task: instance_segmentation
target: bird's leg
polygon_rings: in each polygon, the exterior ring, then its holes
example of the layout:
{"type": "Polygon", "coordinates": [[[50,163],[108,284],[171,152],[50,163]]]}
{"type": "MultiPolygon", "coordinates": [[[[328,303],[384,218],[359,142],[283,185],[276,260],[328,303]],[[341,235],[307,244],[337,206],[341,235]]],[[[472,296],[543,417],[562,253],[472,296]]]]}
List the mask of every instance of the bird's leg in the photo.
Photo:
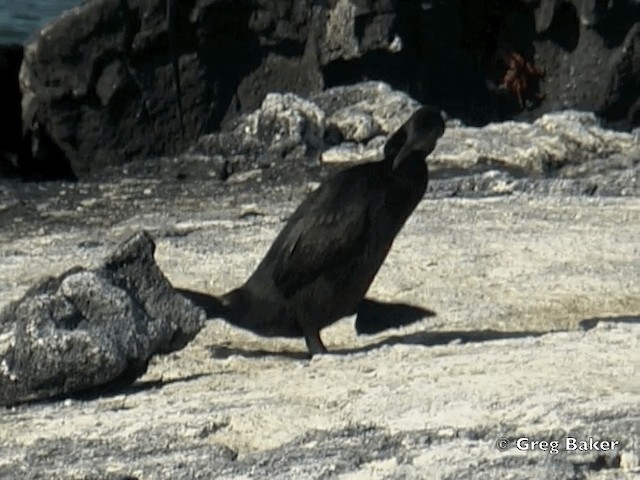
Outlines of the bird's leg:
{"type": "Polygon", "coordinates": [[[320,333],[318,329],[306,329],[303,333],[304,335],[306,345],[312,357],[313,356],[319,354],[324,354],[328,352],[322,341],[320,337],[320,333]]]}

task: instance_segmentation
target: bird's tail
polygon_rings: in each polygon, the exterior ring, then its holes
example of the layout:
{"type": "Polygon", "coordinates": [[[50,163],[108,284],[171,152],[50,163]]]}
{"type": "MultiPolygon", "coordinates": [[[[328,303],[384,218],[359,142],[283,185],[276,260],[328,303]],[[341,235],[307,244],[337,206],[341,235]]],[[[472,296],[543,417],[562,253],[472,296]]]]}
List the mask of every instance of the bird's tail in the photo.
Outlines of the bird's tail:
{"type": "Polygon", "coordinates": [[[220,298],[212,295],[201,292],[186,289],[176,288],[176,292],[185,297],[198,307],[202,308],[207,315],[207,318],[227,318],[229,315],[229,307],[224,300],[224,296],[220,298]]]}

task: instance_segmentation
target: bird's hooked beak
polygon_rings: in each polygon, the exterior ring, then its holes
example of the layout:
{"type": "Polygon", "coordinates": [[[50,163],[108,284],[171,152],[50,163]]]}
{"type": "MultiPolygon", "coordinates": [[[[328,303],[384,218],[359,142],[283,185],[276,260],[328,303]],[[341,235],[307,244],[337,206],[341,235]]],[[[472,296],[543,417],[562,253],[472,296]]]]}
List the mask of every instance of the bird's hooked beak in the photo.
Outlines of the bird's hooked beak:
{"type": "Polygon", "coordinates": [[[412,152],[421,152],[425,157],[431,153],[435,147],[438,140],[443,134],[445,129],[445,122],[449,119],[444,111],[439,111],[440,120],[437,117],[437,113],[428,120],[426,120],[428,124],[420,123],[426,121],[419,118],[420,110],[404,124],[393,137],[401,138],[399,133],[403,133],[404,142],[402,146],[394,157],[392,164],[392,170],[397,169],[412,152]]]}

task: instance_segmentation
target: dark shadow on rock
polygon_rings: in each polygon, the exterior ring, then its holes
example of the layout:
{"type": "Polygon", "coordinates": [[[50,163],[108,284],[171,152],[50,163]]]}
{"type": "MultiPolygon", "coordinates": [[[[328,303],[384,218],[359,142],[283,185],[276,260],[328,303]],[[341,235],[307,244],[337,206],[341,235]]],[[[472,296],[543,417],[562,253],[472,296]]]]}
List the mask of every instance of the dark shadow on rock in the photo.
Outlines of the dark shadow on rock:
{"type": "Polygon", "coordinates": [[[621,323],[640,324],[640,314],[638,315],[634,315],[611,317],[596,317],[583,320],[579,322],[579,327],[584,330],[589,330],[597,326],[600,322],[615,323],[621,323]]]}
{"type": "Polygon", "coordinates": [[[636,1],[617,1],[613,2],[594,2],[595,6],[599,6],[602,11],[594,13],[592,20],[591,26],[604,40],[604,44],[606,48],[613,49],[620,46],[626,38],[629,31],[640,19],[640,4],[636,1]]]}
{"type": "Polygon", "coordinates": [[[77,176],[73,171],[70,162],[62,148],[53,141],[50,135],[40,124],[35,124],[26,134],[22,140],[23,146],[18,161],[18,170],[22,179],[30,181],[49,181],[56,180],[77,181],[77,176]]]}
{"type": "MultiPolygon", "coordinates": [[[[404,335],[396,335],[384,338],[377,342],[366,346],[353,348],[333,349],[329,346],[328,355],[344,355],[362,353],[373,351],[385,346],[401,345],[413,345],[426,347],[449,344],[453,342],[461,344],[483,342],[497,340],[537,337],[549,333],[545,331],[523,331],[507,332],[492,330],[480,330],[478,331],[422,331],[404,335]]],[[[212,346],[208,348],[212,358],[225,359],[233,355],[249,358],[261,358],[267,356],[286,358],[294,360],[308,360],[311,356],[306,352],[280,351],[269,351],[262,349],[255,350],[237,347],[212,346]]]]}
{"type": "MultiPolygon", "coordinates": [[[[194,102],[208,105],[207,112],[198,132],[190,132],[193,137],[219,129],[226,115],[232,117],[244,108],[250,111],[257,106],[266,92],[258,79],[254,81],[252,94],[257,98],[247,99],[239,90],[241,82],[259,67],[265,54],[261,47],[259,35],[250,28],[252,14],[255,14],[251,5],[244,2],[218,2],[214,8],[203,9],[195,30],[196,36],[194,40],[196,46],[198,60],[203,72],[200,83],[211,86],[202,92],[206,102],[194,102]]],[[[187,24],[178,30],[179,35],[194,28],[187,24]]],[[[184,11],[185,19],[189,17],[189,11],[184,11]]]]}
{"type": "Polygon", "coordinates": [[[18,80],[18,76],[23,56],[23,45],[11,44],[13,45],[0,45],[0,105],[2,105],[2,115],[0,115],[0,177],[12,177],[17,175],[15,158],[21,155],[21,137],[22,133],[21,114],[21,94],[18,80]]]}
{"type": "Polygon", "coordinates": [[[578,45],[580,32],[580,25],[579,14],[574,5],[568,2],[562,2],[557,7],[548,28],[540,35],[540,39],[548,40],[556,44],[567,52],[573,52],[578,45]]]}
{"type": "Polygon", "coordinates": [[[474,343],[507,339],[513,339],[540,336],[550,332],[544,331],[522,331],[508,332],[492,330],[467,331],[422,331],[404,335],[391,336],[383,339],[375,343],[361,348],[334,350],[333,353],[338,354],[346,354],[366,352],[374,350],[383,346],[404,345],[428,346],[446,345],[453,342],[462,344],[467,343],[474,343]]]}
{"type": "Polygon", "coordinates": [[[400,303],[395,303],[383,302],[365,298],[361,303],[357,310],[356,315],[355,327],[358,334],[375,334],[391,328],[396,328],[409,325],[426,318],[436,316],[435,312],[421,307],[400,303]]]}
{"type": "MultiPolygon", "coordinates": [[[[193,381],[208,375],[203,374],[195,374],[184,377],[167,380],[153,380],[137,382],[132,384],[130,382],[126,384],[118,381],[67,394],[62,394],[46,398],[38,399],[30,403],[32,405],[46,405],[69,399],[80,401],[90,401],[102,398],[109,398],[121,395],[133,395],[138,393],[162,388],[172,384],[193,381]]],[[[9,408],[24,402],[20,401],[13,404],[7,404],[2,406],[9,408]]]]}
{"type": "Polygon", "coordinates": [[[212,345],[207,348],[210,354],[210,357],[216,359],[226,359],[234,355],[246,358],[253,358],[274,357],[287,358],[293,360],[308,360],[310,356],[309,352],[298,351],[270,351],[262,349],[255,350],[236,347],[230,347],[218,345],[212,345]]]}
{"type": "MultiPolygon", "coordinates": [[[[383,302],[370,299],[364,299],[357,308],[355,326],[357,334],[375,334],[390,329],[409,325],[425,318],[435,316],[435,312],[421,307],[400,303],[383,302]]],[[[229,318],[219,298],[215,296],[201,292],[177,288],[176,292],[188,299],[206,312],[208,318],[223,318],[231,324],[236,325],[233,319],[229,318]]],[[[254,331],[249,327],[248,330],[254,331]]],[[[261,332],[253,331],[258,334],[261,332]]]]}
{"type": "Polygon", "coordinates": [[[151,390],[156,390],[175,383],[184,383],[196,380],[203,377],[208,376],[205,374],[193,374],[188,376],[166,380],[154,380],[142,381],[131,383],[119,385],[116,383],[110,383],[106,385],[95,387],[66,396],[61,396],[55,400],[60,400],[66,398],[71,398],[75,400],[82,400],[84,401],[113,397],[120,395],[132,395],[151,390]]]}

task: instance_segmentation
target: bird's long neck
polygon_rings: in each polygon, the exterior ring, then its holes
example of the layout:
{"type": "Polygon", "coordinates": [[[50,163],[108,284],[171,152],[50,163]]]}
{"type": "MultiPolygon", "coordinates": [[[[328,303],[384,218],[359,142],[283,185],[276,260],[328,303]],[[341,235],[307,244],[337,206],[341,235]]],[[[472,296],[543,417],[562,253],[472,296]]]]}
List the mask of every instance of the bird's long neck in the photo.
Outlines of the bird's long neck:
{"type": "Polygon", "coordinates": [[[426,155],[422,152],[415,151],[408,153],[402,161],[392,170],[391,174],[395,182],[408,190],[419,192],[421,198],[426,189],[429,178],[428,169],[425,159],[426,155]]]}
{"type": "Polygon", "coordinates": [[[428,183],[429,176],[424,153],[418,152],[412,152],[404,161],[393,170],[391,174],[392,182],[387,198],[387,203],[394,213],[396,225],[396,229],[399,230],[425,194],[428,183]]]}

